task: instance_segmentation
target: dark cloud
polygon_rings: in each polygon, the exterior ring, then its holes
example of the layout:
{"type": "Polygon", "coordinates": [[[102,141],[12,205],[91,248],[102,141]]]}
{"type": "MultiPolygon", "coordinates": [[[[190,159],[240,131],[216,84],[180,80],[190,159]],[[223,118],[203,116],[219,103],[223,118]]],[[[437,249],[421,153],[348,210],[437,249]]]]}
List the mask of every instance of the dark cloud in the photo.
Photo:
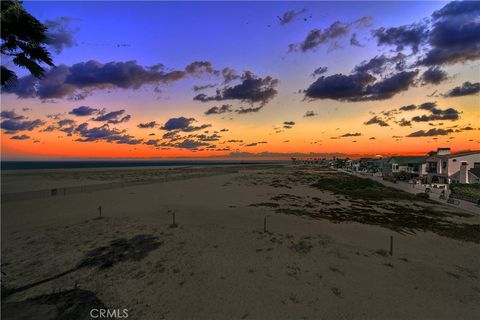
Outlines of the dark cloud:
{"type": "Polygon", "coordinates": [[[30,121],[29,120],[13,119],[6,119],[8,120],[3,120],[0,124],[0,128],[5,130],[4,134],[13,134],[19,131],[31,131],[36,128],[39,127],[45,123],[42,120],[38,119],[30,121]]]}
{"type": "Polygon", "coordinates": [[[440,136],[447,135],[454,131],[451,129],[440,129],[432,128],[434,129],[430,129],[427,131],[422,130],[414,132],[406,136],[409,137],[423,137],[440,136]]]}
{"type": "Polygon", "coordinates": [[[123,144],[127,144],[134,145],[143,143],[141,139],[135,139],[132,135],[126,134],[126,130],[120,130],[116,128],[110,128],[108,124],[105,124],[99,127],[89,128],[87,123],[83,123],[75,128],[75,133],[79,134],[81,138],[78,138],[74,141],[83,142],[90,142],[105,141],[111,143],[123,144]]]}
{"type": "Polygon", "coordinates": [[[218,136],[220,135],[213,133],[215,134],[210,135],[200,134],[195,136],[195,138],[199,140],[199,141],[208,142],[212,141],[216,141],[220,140],[221,136],[218,136]]]}
{"type": "Polygon", "coordinates": [[[411,119],[411,121],[416,122],[425,122],[443,120],[455,121],[459,119],[459,113],[456,109],[452,108],[449,108],[444,110],[436,108],[433,108],[429,110],[433,113],[429,115],[416,116],[411,119]]]}
{"type": "Polygon", "coordinates": [[[11,137],[10,139],[15,140],[25,140],[30,139],[30,136],[24,134],[22,135],[16,135],[11,137]]]}
{"type": "Polygon", "coordinates": [[[261,142],[256,142],[244,145],[246,146],[244,147],[249,147],[256,146],[260,144],[267,144],[267,142],[265,141],[259,141],[261,142]]]}
{"type": "Polygon", "coordinates": [[[451,64],[476,60],[480,57],[480,21],[478,18],[480,15],[480,2],[476,1],[455,1],[449,3],[439,10],[434,12],[432,15],[433,24],[430,32],[429,41],[430,49],[426,54],[419,62],[419,64],[429,66],[447,64],[451,64]]]}
{"type": "Polygon", "coordinates": [[[262,105],[258,107],[253,107],[245,108],[241,107],[241,108],[234,110],[239,114],[243,114],[259,112],[263,107],[262,105]]]}
{"type": "Polygon", "coordinates": [[[212,63],[207,61],[195,61],[190,64],[186,66],[185,71],[188,74],[196,76],[200,76],[203,74],[207,73],[214,74],[218,74],[218,70],[217,72],[213,67],[212,63]]]}
{"type": "Polygon", "coordinates": [[[419,71],[402,71],[389,77],[376,81],[376,78],[367,73],[354,73],[350,75],[337,74],[326,77],[323,76],[317,79],[305,92],[305,97],[313,99],[331,99],[350,102],[355,101],[380,100],[389,99],[399,92],[407,90],[410,86],[414,85],[414,79],[419,71]]]}
{"type": "Polygon", "coordinates": [[[306,111],[306,114],[305,112],[304,117],[313,117],[319,114],[315,113],[317,112],[311,111],[306,111]]]}
{"type": "Polygon", "coordinates": [[[397,70],[403,70],[403,66],[405,57],[401,52],[395,55],[390,57],[384,55],[376,56],[368,61],[364,61],[355,67],[353,71],[355,73],[361,73],[370,72],[374,74],[380,74],[384,73],[386,69],[394,65],[397,70]]]}
{"type": "Polygon", "coordinates": [[[185,149],[196,149],[199,147],[204,146],[208,146],[209,144],[204,142],[187,139],[185,139],[185,140],[175,145],[175,147],[185,149]]]}
{"type": "Polygon", "coordinates": [[[354,32],[351,36],[350,41],[350,45],[359,47],[363,47],[363,45],[359,42],[357,38],[357,34],[355,33],[354,32]]]}
{"type": "Polygon", "coordinates": [[[417,108],[423,110],[427,110],[432,111],[430,110],[436,109],[437,105],[437,103],[435,102],[425,102],[418,106],[417,108]]]}
{"type": "Polygon", "coordinates": [[[13,110],[4,110],[6,111],[1,111],[0,116],[1,118],[5,119],[20,120],[25,119],[25,117],[21,115],[15,114],[17,113],[13,110]]]}
{"type": "Polygon", "coordinates": [[[158,125],[155,120],[150,122],[144,123],[140,123],[136,126],[139,128],[145,129],[148,128],[153,128],[158,125]]]}
{"type": "Polygon", "coordinates": [[[209,88],[213,88],[217,86],[214,84],[206,84],[204,85],[195,85],[194,84],[193,89],[195,92],[204,90],[209,88]]]}
{"type": "Polygon", "coordinates": [[[295,124],[295,122],[293,121],[287,121],[283,122],[283,128],[288,129],[292,128],[295,124]]]}
{"type": "Polygon", "coordinates": [[[82,106],[75,108],[71,111],[68,113],[77,116],[88,116],[99,113],[101,111],[98,109],[87,106],[82,106]]]}
{"type": "Polygon", "coordinates": [[[215,106],[213,107],[212,107],[205,112],[205,115],[218,114],[220,114],[232,112],[232,106],[227,104],[225,104],[220,107],[215,106]]]}
{"type": "Polygon", "coordinates": [[[193,118],[178,117],[180,118],[172,118],[168,120],[167,121],[161,128],[162,130],[171,131],[177,131],[190,132],[202,130],[212,126],[209,124],[205,124],[198,126],[192,126],[191,124],[197,121],[193,118]]]}
{"type": "Polygon", "coordinates": [[[67,97],[71,99],[78,100],[82,99],[96,90],[109,89],[138,89],[145,85],[151,85],[166,84],[186,78],[188,76],[198,76],[204,73],[208,73],[219,74],[213,68],[210,62],[200,61],[194,62],[187,66],[185,70],[164,72],[162,65],[147,67],[139,65],[134,61],[120,62],[111,62],[103,64],[93,60],[79,63],[70,66],[62,65],[48,70],[42,79],[35,78],[31,75],[19,78],[15,86],[5,89],[4,92],[16,94],[20,98],[32,98],[37,97],[41,99],[54,99],[67,97]]]}
{"type": "Polygon", "coordinates": [[[420,46],[427,40],[428,36],[428,26],[425,24],[410,24],[412,25],[399,26],[401,27],[383,28],[383,27],[372,31],[373,36],[376,37],[378,45],[391,45],[396,46],[396,51],[402,51],[406,47],[410,47],[414,53],[418,52],[420,46]]]}
{"type": "Polygon", "coordinates": [[[357,132],[358,133],[347,133],[340,136],[341,137],[353,137],[362,136],[362,134],[357,132]]]}
{"type": "Polygon", "coordinates": [[[438,84],[448,79],[448,74],[443,70],[436,66],[435,67],[431,67],[424,72],[422,76],[422,81],[423,79],[424,84],[438,84]]]}
{"type": "Polygon", "coordinates": [[[144,143],[144,144],[154,146],[158,146],[158,144],[160,140],[158,139],[151,139],[145,142],[144,143]]]}
{"type": "Polygon", "coordinates": [[[53,126],[50,126],[44,130],[47,131],[52,131],[56,129],[67,134],[68,136],[72,136],[74,134],[76,126],[76,122],[74,120],[68,119],[62,119],[57,121],[57,127],[53,126]]]}
{"type": "Polygon", "coordinates": [[[316,77],[327,72],[328,71],[328,67],[324,66],[323,67],[319,67],[313,71],[314,72],[310,75],[313,77],[316,77]]]}
{"type": "Polygon", "coordinates": [[[100,115],[97,117],[92,119],[93,121],[104,122],[112,124],[117,124],[129,121],[131,117],[132,116],[128,115],[122,116],[125,112],[124,108],[123,110],[114,111],[110,112],[100,115]]]}
{"type": "Polygon", "coordinates": [[[77,29],[70,28],[70,23],[72,19],[68,17],[61,17],[54,20],[47,20],[43,23],[47,28],[47,32],[46,34],[47,38],[45,42],[54,49],[57,54],[61,53],[64,48],[75,46],[75,42],[73,36],[77,29]]]}
{"type": "Polygon", "coordinates": [[[399,108],[399,110],[404,111],[411,111],[416,109],[417,107],[417,106],[412,104],[412,105],[403,106],[399,108]]]}
{"type": "Polygon", "coordinates": [[[224,84],[226,84],[230,82],[241,78],[236,72],[235,70],[228,67],[227,67],[223,69],[222,68],[221,74],[224,80],[224,84]]]}
{"type": "Polygon", "coordinates": [[[466,81],[468,82],[464,82],[461,86],[458,86],[454,88],[442,96],[449,97],[458,97],[462,96],[478,94],[480,91],[480,82],[473,83],[466,81]]]}
{"type": "Polygon", "coordinates": [[[364,27],[370,25],[372,18],[366,16],[351,23],[343,23],[339,21],[336,21],[326,28],[322,30],[320,29],[315,29],[311,30],[303,41],[297,44],[293,44],[289,45],[289,51],[294,51],[299,50],[305,52],[316,48],[321,45],[332,41],[345,36],[349,33],[352,27],[364,27]]]}
{"type": "Polygon", "coordinates": [[[270,100],[277,94],[277,90],[274,88],[278,85],[278,80],[268,76],[264,78],[260,78],[247,70],[242,77],[242,81],[240,84],[230,87],[225,87],[222,89],[217,91],[216,95],[212,96],[208,96],[204,94],[200,94],[194,97],[194,99],[203,102],[211,101],[234,100],[238,100],[249,103],[260,103],[261,106],[265,105],[270,100]]]}
{"type": "Polygon", "coordinates": [[[182,130],[190,126],[190,124],[194,122],[195,120],[194,118],[190,118],[180,117],[178,118],[172,118],[167,121],[161,129],[169,131],[176,130],[182,130]]]}
{"type": "Polygon", "coordinates": [[[374,116],[369,120],[363,123],[366,125],[378,124],[380,126],[384,127],[390,125],[387,122],[380,118],[376,116],[374,116]]]}
{"type": "Polygon", "coordinates": [[[305,12],[307,10],[304,8],[297,11],[296,10],[292,10],[286,11],[281,17],[277,17],[279,18],[279,24],[283,26],[291,22],[298,16],[305,12]]]}
{"type": "Polygon", "coordinates": [[[400,126],[412,126],[412,125],[411,121],[407,120],[404,118],[401,119],[401,120],[396,123],[400,126]]]}

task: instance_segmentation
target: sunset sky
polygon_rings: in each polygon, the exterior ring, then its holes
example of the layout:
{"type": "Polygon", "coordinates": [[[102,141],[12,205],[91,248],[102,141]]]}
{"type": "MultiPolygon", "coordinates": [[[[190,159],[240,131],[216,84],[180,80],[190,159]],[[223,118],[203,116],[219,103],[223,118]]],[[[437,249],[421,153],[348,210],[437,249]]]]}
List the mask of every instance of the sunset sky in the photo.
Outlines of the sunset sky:
{"type": "Polygon", "coordinates": [[[1,89],[2,117],[2,159],[189,158],[212,157],[225,158],[252,157],[265,152],[272,157],[306,154],[344,153],[358,155],[423,154],[438,147],[450,147],[455,151],[480,149],[480,2],[215,2],[25,2],[25,9],[48,27],[49,47],[56,67],[47,70],[44,79],[38,80],[4,60],[7,65],[17,72],[19,79],[14,87],[1,89]]]}

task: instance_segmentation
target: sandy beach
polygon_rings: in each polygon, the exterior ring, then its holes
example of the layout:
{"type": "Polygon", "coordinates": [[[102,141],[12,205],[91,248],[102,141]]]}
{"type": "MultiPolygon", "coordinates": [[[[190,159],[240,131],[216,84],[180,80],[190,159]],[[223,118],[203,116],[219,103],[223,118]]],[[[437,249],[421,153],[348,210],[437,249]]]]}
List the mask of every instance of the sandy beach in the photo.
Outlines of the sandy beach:
{"type": "Polygon", "coordinates": [[[476,319],[480,313],[479,257],[480,253],[480,218],[467,212],[382,186],[374,182],[322,167],[279,165],[246,165],[242,166],[203,167],[58,170],[2,173],[2,191],[18,192],[157,177],[159,181],[139,185],[2,203],[2,318],[11,319],[90,319],[91,308],[128,309],[128,319],[452,319],[476,319]],[[393,252],[389,247],[393,236],[393,252]]]}

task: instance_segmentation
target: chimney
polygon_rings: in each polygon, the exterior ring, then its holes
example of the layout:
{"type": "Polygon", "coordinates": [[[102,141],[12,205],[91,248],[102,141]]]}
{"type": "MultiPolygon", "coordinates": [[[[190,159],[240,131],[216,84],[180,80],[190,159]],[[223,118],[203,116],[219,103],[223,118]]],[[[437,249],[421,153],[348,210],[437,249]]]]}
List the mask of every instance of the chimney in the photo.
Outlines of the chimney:
{"type": "Polygon", "coordinates": [[[459,182],[463,184],[467,184],[469,183],[468,178],[467,162],[462,162],[460,167],[460,171],[459,182]]]}
{"type": "Polygon", "coordinates": [[[437,151],[437,155],[448,155],[450,154],[450,150],[452,149],[448,148],[438,148],[437,151]]]}

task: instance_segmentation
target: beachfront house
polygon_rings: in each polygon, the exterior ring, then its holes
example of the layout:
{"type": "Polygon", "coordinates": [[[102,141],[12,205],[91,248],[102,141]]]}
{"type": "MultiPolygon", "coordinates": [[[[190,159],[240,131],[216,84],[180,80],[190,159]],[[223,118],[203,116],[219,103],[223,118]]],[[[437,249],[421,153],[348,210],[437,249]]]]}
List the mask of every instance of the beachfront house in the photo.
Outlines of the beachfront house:
{"type": "Polygon", "coordinates": [[[480,174],[476,168],[480,168],[480,151],[470,151],[451,154],[450,152],[450,148],[439,148],[435,154],[433,154],[426,159],[426,163],[427,183],[433,183],[450,184],[451,182],[466,183],[472,183],[472,181],[476,181],[477,174],[480,174]]]}
{"type": "Polygon", "coordinates": [[[395,176],[403,174],[406,174],[410,177],[417,177],[422,176],[426,174],[426,156],[395,156],[388,158],[383,166],[383,176],[395,176]]]}
{"type": "Polygon", "coordinates": [[[380,158],[360,158],[358,161],[358,170],[356,170],[360,172],[377,173],[381,173],[384,164],[384,160],[380,158]]]}

